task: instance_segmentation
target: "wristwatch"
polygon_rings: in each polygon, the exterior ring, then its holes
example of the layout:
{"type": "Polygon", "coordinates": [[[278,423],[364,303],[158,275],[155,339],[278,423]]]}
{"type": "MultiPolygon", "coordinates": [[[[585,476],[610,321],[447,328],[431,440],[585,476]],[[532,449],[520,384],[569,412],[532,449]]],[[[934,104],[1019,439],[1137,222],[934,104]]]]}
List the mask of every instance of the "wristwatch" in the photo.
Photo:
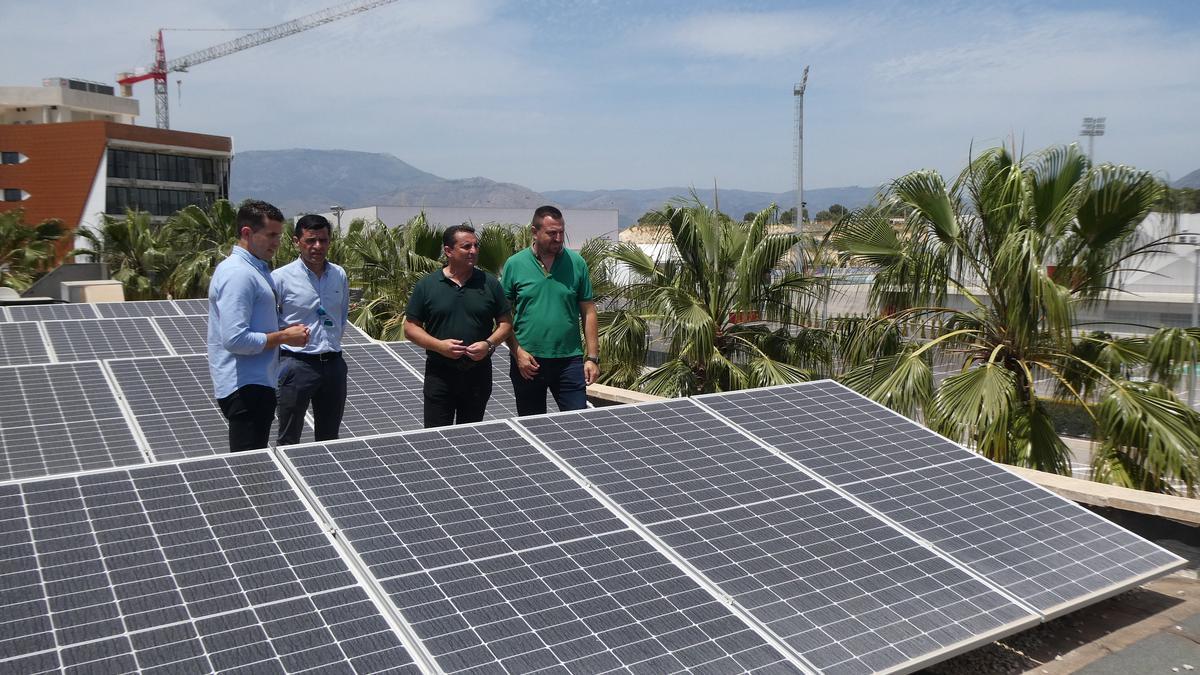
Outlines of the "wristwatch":
{"type": "Polygon", "coordinates": [[[589,355],[585,357],[585,361],[589,361],[597,365],[601,363],[598,355],[589,355]]]}
{"type": "Polygon", "coordinates": [[[497,347],[497,344],[492,343],[490,339],[485,339],[485,341],[488,345],[489,349],[489,354],[493,353],[497,347]]]}

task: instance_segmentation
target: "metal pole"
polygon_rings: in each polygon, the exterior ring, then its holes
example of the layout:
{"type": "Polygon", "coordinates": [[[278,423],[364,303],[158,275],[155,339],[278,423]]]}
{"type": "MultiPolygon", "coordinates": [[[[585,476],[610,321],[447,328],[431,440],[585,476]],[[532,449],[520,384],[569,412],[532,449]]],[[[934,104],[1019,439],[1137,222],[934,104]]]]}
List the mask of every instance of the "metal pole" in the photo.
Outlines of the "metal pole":
{"type": "Polygon", "coordinates": [[[797,181],[796,204],[796,214],[794,222],[798,231],[802,231],[804,222],[803,213],[804,209],[803,186],[803,106],[809,68],[807,65],[802,74],[801,82],[795,86],[793,92],[797,102],[797,181]]]}
{"type": "MultiPolygon", "coordinates": [[[[1200,326],[1200,245],[1196,245],[1194,249],[1195,257],[1192,312],[1191,323],[1192,328],[1200,326]]],[[[1193,349],[1191,356],[1192,363],[1189,364],[1188,390],[1187,404],[1189,408],[1193,407],[1195,391],[1196,367],[1195,359],[1196,355],[1193,349]]]]}

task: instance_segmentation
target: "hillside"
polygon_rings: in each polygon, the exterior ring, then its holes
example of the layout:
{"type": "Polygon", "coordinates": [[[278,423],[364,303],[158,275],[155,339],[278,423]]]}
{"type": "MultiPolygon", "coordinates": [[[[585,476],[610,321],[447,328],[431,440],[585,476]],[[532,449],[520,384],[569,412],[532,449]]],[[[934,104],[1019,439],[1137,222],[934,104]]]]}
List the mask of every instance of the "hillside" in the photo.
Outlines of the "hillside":
{"type": "MultiPolygon", "coordinates": [[[[237,202],[250,197],[264,199],[277,205],[288,216],[304,212],[326,211],[335,203],[349,208],[373,205],[440,206],[483,206],[532,209],[543,203],[553,203],[565,208],[616,208],[621,228],[630,226],[646,211],[657,209],[677,197],[686,197],[691,190],[684,187],[612,190],[562,190],[539,193],[517,184],[497,182],[484,177],[446,179],[421,170],[391,155],[341,150],[294,149],[273,151],[249,151],[237,153],[232,160],[230,184],[231,199],[237,202]]],[[[794,192],[776,193],[723,189],[719,190],[720,210],[737,217],[775,203],[785,210],[794,204],[794,192]]],[[[837,203],[852,208],[868,204],[876,189],[855,186],[806,190],[805,196],[810,215],[837,203]]],[[[712,190],[697,191],[701,198],[711,204],[712,190]]]]}

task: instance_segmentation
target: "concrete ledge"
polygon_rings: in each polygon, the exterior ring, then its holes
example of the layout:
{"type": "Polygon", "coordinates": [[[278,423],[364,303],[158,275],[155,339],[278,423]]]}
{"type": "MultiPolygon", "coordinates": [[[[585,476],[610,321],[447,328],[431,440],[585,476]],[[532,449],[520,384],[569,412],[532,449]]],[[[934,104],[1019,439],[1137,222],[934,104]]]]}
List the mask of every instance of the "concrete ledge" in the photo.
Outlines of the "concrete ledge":
{"type": "Polygon", "coordinates": [[[598,406],[639,403],[662,400],[667,400],[663,397],[605,385],[595,384],[587,387],[587,396],[598,406]]]}
{"type": "MultiPolygon", "coordinates": [[[[1017,467],[1007,466],[1014,473],[1069,500],[1094,506],[1107,507],[1165,518],[1191,525],[1200,525],[1200,499],[1164,495],[1110,485],[1017,467]]],[[[598,406],[638,403],[665,399],[661,397],[620,388],[602,385],[591,385],[587,391],[588,397],[598,406]]]]}
{"type": "Polygon", "coordinates": [[[1200,525],[1200,499],[1165,495],[1110,485],[1018,467],[1006,466],[1010,470],[1024,478],[1073,501],[1096,506],[1107,507],[1162,517],[1194,525],[1200,525]]]}

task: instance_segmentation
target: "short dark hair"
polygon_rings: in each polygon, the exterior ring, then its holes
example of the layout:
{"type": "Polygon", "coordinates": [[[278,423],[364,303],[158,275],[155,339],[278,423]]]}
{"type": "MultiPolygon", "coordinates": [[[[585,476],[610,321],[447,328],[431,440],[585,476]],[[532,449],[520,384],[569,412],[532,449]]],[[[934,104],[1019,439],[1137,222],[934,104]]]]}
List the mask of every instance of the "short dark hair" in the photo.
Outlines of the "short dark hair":
{"type": "Polygon", "coordinates": [[[301,217],[295,222],[293,230],[293,236],[299,238],[303,236],[303,231],[307,230],[314,231],[328,228],[332,234],[332,227],[329,221],[322,216],[315,214],[309,214],[301,217]]]}
{"type": "Polygon", "coordinates": [[[456,242],[456,237],[458,233],[463,233],[476,234],[476,229],[467,224],[460,224],[449,227],[445,229],[442,238],[444,247],[448,247],[453,248],[456,242]]]}
{"type": "Polygon", "coordinates": [[[284,218],[280,210],[272,204],[259,200],[246,200],[241,205],[237,213],[237,226],[239,234],[243,227],[250,227],[254,233],[260,230],[265,226],[267,219],[282,223],[284,218]]]}
{"type": "Polygon", "coordinates": [[[547,216],[551,216],[556,220],[565,221],[561,210],[554,206],[550,205],[539,206],[535,211],[531,223],[532,229],[540,229],[543,219],[547,216]]]}

